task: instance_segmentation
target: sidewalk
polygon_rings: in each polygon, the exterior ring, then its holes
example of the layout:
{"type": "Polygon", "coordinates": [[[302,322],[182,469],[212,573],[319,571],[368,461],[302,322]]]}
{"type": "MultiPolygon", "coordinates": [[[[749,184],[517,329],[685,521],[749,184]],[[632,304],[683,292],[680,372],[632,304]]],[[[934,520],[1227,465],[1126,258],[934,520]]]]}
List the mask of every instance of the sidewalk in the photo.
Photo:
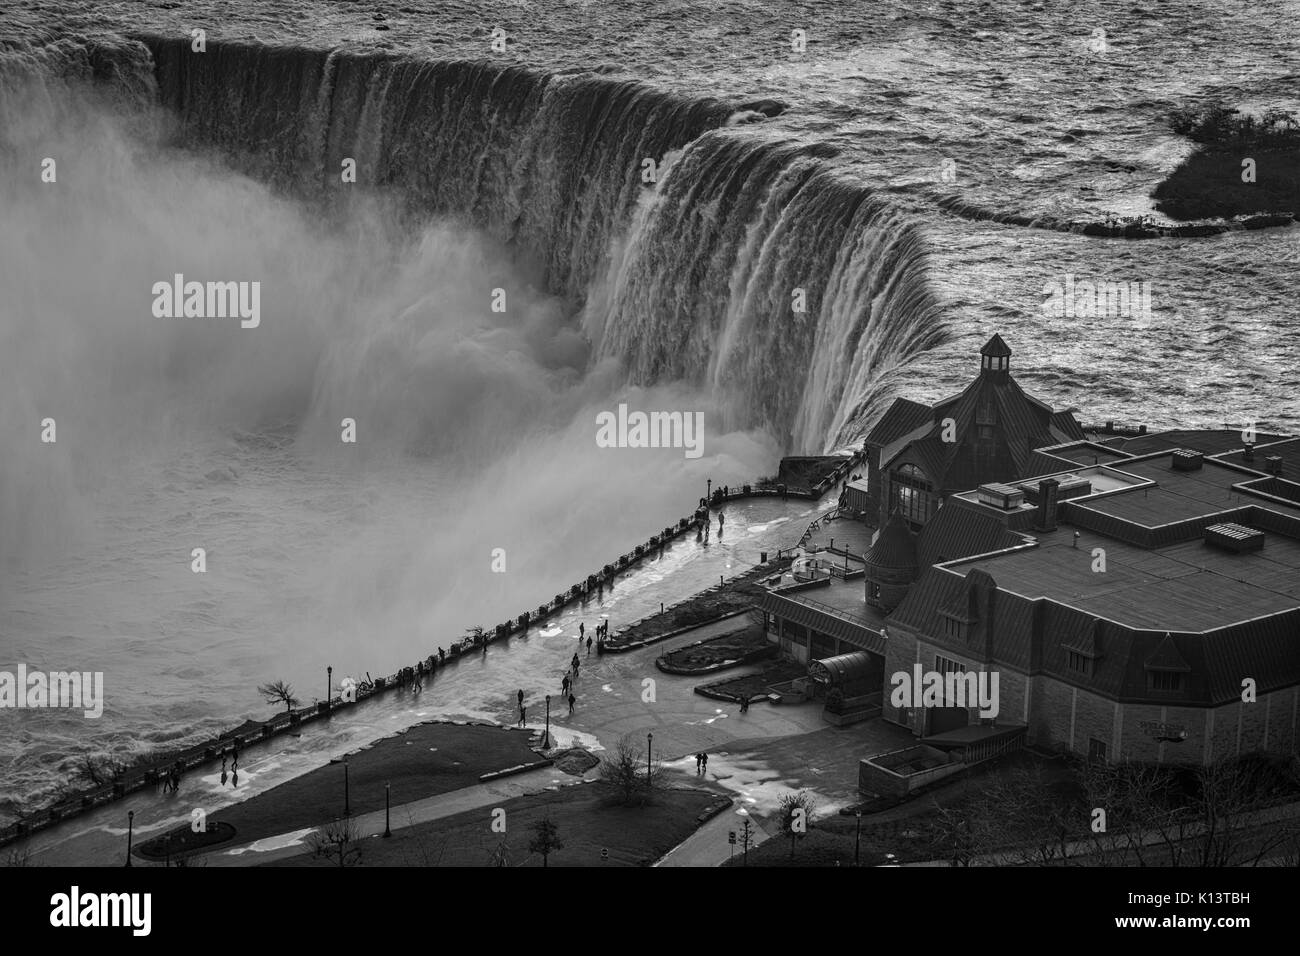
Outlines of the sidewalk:
{"type": "MultiPolygon", "coordinates": [[[[732,856],[740,854],[744,819],[747,814],[742,807],[734,806],[708,822],[657,862],[655,867],[719,867],[732,856]],[[728,832],[734,830],[737,834],[737,844],[733,847],[728,841],[728,832]]],[[[750,814],[751,824],[750,848],[755,847],[770,837],[750,814]]]]}

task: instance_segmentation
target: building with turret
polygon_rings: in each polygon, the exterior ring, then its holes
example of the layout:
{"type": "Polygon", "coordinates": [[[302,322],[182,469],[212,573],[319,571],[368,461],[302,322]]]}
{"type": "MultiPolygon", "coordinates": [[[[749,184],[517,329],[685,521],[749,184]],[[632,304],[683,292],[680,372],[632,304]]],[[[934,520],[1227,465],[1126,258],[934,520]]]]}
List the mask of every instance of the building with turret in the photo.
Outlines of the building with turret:
{"type": "Polygon", "coordinates": [[[914,531],[926,525],[949,495],[992,482],[1005,482],[1025,475],[1036,448],[1084,438],[1083,430],[1069,411],[1057,411],[1026,393],[1010,374],[1011,351],[1000,335],[994,334],[980,351],[979,375],[960,393],[930,406],[899,397],[870,431],[864,445],[868,474],[846,488],[845,504],[872,527],[883,528],[896,510],[914,531]]]}
{"type": "Polygon", "coordinates": [[[985,757],[1026,743],[1113,762],[1202,763],[1259,749],[1295,753],[1300,735],[1300,461],[1300,439],[1246,430],[1183,430],[1090,441],[1070,413],[1059,413],[1024,394],[1009,375],[1010,349],[995,335],[982,350],[980,376],[961,394],[931,407],[899,400],[870,434],[870,475],[855,490],[871,504],[857,509],[879,528],[864,555],[840,547],[823,556],[824,577],[775,587],[759,600],[769,635],[786,656],[807,664],[811,681],[835,695],[835,723],[877,717],[910,731],[924,748],[985,757]],[[930,699],[895,693],[926,675],[938,675],[945,687],[930,699]],[[996,706],[988,707],[953,692],[978,685],[996,688],[996,706]]]}

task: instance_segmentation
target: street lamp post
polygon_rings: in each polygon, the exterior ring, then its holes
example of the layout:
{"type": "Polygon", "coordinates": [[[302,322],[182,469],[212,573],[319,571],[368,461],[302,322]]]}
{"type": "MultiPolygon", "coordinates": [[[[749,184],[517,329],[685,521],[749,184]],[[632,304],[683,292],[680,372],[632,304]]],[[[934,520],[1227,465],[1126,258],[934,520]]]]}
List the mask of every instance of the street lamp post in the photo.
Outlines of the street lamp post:
{"type": "Polygon", "coordinates": [[[350,807],[349,764],[345,757],[344,761],[345,773],[345,807],[344,814],[345,818],[350,816],[350,807]]]}
{"type": "Polygon", "coordinates": [[[547,694],[545,698],[546,706],[546,722],[543,743],[542,745],[544,750],[549,748],[549,719],[551,695],[547,694]]]}
{"type": "Polygon", "coordinates": [[[650,786],[651,782],[651,774],[652,770],[651,753],[653,735],[652,732],[647,732],[647,786],[650,786]]]}
{"type": "Polygon", "coordinates": [[[390,820],[390,783],[385,783],[385,830],[383,836],[385,838],[391,837],[390,820]]]}
{"type": "Polygon", "coordinates": [[[132,847],[134,810],[128,812],[128,846],[125,866],[130,867],[133,865],[131,859],[132,847]]]}
{"type": "Polygon", "coordinates": [[[170,868],[170,833],[164,834],[165,864],[165,868],[170,868]]]}
{"type": "Polygon", "coordinates": [[[332,666],[327,666],[327,693],[325,699],[327,711],[330,705],[330,701],[332,694],[332,666]]]}
{"type": "Polygon", "coordinates": [[[855,811],[856,821],[855,850],[855,867],[860,866],[860,837],[862,813],[860,808],[855,811]]]}
{"type": "Polygon", "coordinates": [[[711,478],[708,478],[706,486],[706,503],[711,503],[711,478]]]}

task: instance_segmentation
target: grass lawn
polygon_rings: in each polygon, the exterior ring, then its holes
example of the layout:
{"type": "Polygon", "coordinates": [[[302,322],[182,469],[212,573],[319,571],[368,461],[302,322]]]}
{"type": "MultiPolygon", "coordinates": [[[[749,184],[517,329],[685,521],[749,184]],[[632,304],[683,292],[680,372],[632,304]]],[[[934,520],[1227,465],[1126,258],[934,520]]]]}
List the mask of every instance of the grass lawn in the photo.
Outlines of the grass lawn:
{"type": "Polygon", "coordinates": [[[188,826],[171,831],[167,834],[149,840],[139,845],[134,851],[134,855],[153,861],[164,861],[169,856],[175,860],[197,851],[229,841],[234,835],[234,828],[226,824],[208,822],[206,830],[195,832],[188,826]]]}
{"type": "MultiPolygon", "coordinates": [[[[483,808],[393,831],[392,838],[371,837],[360,841],[362,866],[488,866],[505,843],[505,866],[542,866],[541,856],[528,850],[536,822],[549,816],[564,847],[550,854],[549,866],[643,866],[651,864],[689,836],[697,827],[697,817],[720,797],[716,793],[693,789],[658,790],[652,802],[642,806],[623,806],[613,802],[614,790],[603,784],[589,782],[503,801],[507,833],[492,832],[492,808],[483,808]],[[608,849],[608,860],[601,860],[601,850],[608,849]]],[[[329,866],[338,864],[309,853],[267,864],[273,866],[329,866]]]]}
{"type": "MultiPolygon", "coordinates": [[[[530,732],[494,727],[428,723],[409,728],[404,734],[384,739],[348,758],[348,788],[350,809],[354,816],[385,808],[385,783],[390,783],[392,803],[396,805],[474,785],[481,774],[536,761],[539,757],[529,746],[530,732]]],[[[344,766],[338,762],[286,782],[244,802],[211,814],[208,822],[232,825],[234,842],[243,843],[277,834],[313,827],[342,815],[344,803],[344,766]]]]}
{"type": "Polygon", "coordinates": [[[770,685],[777,684],[807,675],[807,666],[785,661],[778,661],[768,665],[759,673],[746,675],[703,685],[710,693],[728,695],[731,699],[739,700],[744,694],[756,699],[768,694],[770,685]]]}
{"type": "Polygon", "coordinates": [[[789,558],[750,570],[717,591],[700,594],[661,614],[657,614],[619,634],[616,640],[607,641],[607,646],[613,647],[654,637],[683,628],[713,620],[728,613],[752,609],[757,597],[767,591],[759,582],[790,566],[789,558]]]}
{"type": "MultiPolygon", "coordinates": [[[[793,857],[791,853],[791,842],[788,836],[776,835],[749,850],[747,866],[778,867],[815,867],[854,866],[855,824],[842,822],[841,818],[833,817],[813,824],[802,838],[796,839],[793,857]]],[[[864,827],[859,860],[861,866],[875,866],[885,862],[885,850],[872,844],[864,827]]],[[[735,856],[724,865],[731,866],[746,865],[738,848],[735,856]]]]}
{"type": "Polygon", "coordinates": [[[740,665],[749,655],[776,654],[777,647],[768,641],[760,626],[747,623],[743,626],[732,632],[707,640],[686,646],[662,655],[661,661],[670,668],[689,671],[716,668],[727,663],[740,665]]]}

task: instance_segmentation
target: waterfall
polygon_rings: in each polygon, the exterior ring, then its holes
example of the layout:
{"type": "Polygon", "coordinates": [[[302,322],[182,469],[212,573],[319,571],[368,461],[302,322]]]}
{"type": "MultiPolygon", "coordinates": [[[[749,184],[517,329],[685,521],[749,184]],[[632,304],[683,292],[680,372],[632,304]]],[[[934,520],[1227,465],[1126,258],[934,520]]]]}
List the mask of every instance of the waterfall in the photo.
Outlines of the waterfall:
{"type": "Polygon", "coordinates": [[[192,53],[188,38],[143,36],[64,57],[81,77],[110,82],[138,96],[141,54],[153,64],[153,94],[176,120],[182,145],[218,151],[234,165],[295,195],[324,205],[347,202],[350,189],[376,190],[397,197],[406,215],[460,218],[505,243],[550,293],[562,296],[578,310],[596,360],[621,362],[630,385],[679,381],[710,388],[726,410],[725,428],[765,428],[794,453],[818,453],[859,441],[890,398],[892,373],[945,336],[940,306],[929,288],[925,245],[918,228],[878,195],[829,163],[830,150],[769,136],[761,124],[728,125],[780,111],[770,100],[747,104],[668,93],[636,82],[591,74],[554,74],[482,61],[430,61],[411,56],[211,41],[204,53],[192,53]],[[357,187],[342,181],[343,161],[355,161],[357,187]],[[643,181],[646,160],[656,163],[655,182],[643,181]]]}

